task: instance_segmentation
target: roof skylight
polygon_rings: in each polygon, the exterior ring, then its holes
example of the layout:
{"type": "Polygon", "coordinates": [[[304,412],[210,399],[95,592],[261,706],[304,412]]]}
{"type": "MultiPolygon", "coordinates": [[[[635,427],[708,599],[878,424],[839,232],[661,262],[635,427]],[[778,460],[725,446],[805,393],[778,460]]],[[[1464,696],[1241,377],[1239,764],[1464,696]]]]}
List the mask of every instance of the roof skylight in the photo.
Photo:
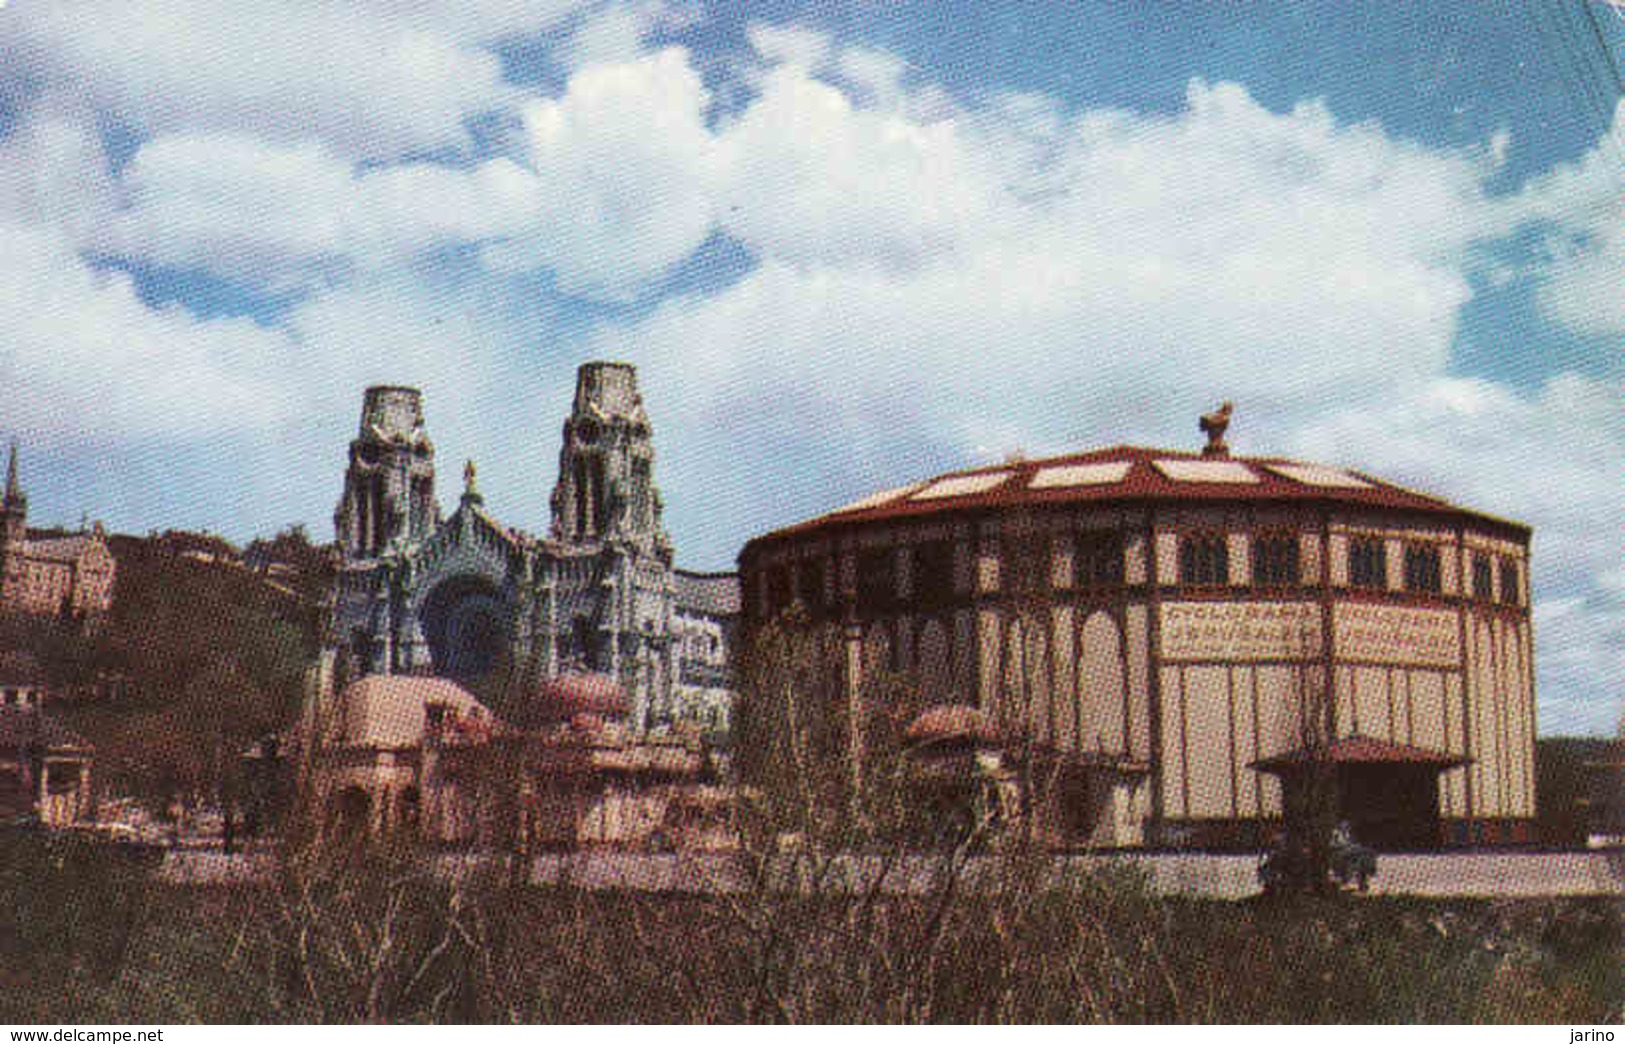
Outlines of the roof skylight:
{"type": "Polygon", "coordinates": [[[1122,481],[1127,475],[1131,467],[1131,461],[1119,461],[1102,463],[1059,465],[1040,468],[1029,482],[1029,489],[1068,488],[1072,487],[1111,484],[1122,481]]]}
{"type": "Polygon", "coordinates": [[[1168,478],[1177,482],[1242,484],[1255,484],[1261,480],[1245,463],[1229,460],[1160,459],[1153,462],[1154,466],[1168,478]]]}
{"type": "Polygon", "coordinates": [[[1006,471],[993,472],[949,477],[939,479],[911,496],[912,500],[931,500],[973,495],[990,491],[1008,480],[1011,473],[1006,471]]]}
{"type": "Polygon", "coordinates": [[[1371,483],[1343,470],[1320,465],[1306,464],[1265,464],[1266,468],[1291,480],[1312,486],[1324,488],[1371,488],[1371,483]]]}
{"type": "Polygon", "coordinates": [[[833,510],[829,514],[838,514],[863,510],[880,506],[903,497],[918,487],[918,483],[911,485],[892,488],[877,492],[861,499],[833,510]]]}

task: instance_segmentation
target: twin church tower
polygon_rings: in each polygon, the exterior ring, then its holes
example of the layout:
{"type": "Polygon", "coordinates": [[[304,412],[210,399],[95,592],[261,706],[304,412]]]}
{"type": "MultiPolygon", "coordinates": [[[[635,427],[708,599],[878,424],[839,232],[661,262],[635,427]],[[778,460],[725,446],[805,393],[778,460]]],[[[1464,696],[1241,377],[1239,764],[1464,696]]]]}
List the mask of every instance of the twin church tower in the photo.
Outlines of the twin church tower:
{"type": "Polygon", "coordinates": [[[419,390],[385,385],[366,390],[358,435],[353,439],[335,524],[342,562],[336,584],[332,639],[342,668],[350,678],[372,673],[433,674],[471,683],[500,670],[527,688],[567,672],[609,675],[632,697],[632,726],[645,730],[685,719],[708,728],[727,728],[728,652],[738,605],[737,580],[730,574],[696,574],[675,569],[655,475],[652,430],[631,364],[595,362],[581,366],[561,448],[548,536],[539,538],[502,526],[487,512],[472,462],[465,468],[463,493],[451,516],[443,518],[435,494],[435,447],[428,434],[419,390]]]}

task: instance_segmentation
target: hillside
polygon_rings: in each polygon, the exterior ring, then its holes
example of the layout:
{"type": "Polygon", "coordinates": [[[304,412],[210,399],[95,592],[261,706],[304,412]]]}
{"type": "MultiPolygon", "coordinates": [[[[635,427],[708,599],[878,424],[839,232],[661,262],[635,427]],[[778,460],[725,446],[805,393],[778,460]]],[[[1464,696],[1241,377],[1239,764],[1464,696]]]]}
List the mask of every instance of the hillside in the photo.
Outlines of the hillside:
{"type": "Polygon", "coordinates": [[[256,541],[245,555],[217,536],[172,532],[147,537],[111,536],[108,544],[119,565],[109,617],[87,630],[65,622],[11,621],[10,629],[37,653],[62,697],[53,712],[97,746],[97,777],[114,792],[136,795],[160,806],[175,797],[212,795],[220,783],[230,784],[238,752],[264,733],[284,727],[298,705],[304,669],[315,654],[320,636],[321,604],[328,582],[326,555],[294,527],[270,541],[256,541]]]}

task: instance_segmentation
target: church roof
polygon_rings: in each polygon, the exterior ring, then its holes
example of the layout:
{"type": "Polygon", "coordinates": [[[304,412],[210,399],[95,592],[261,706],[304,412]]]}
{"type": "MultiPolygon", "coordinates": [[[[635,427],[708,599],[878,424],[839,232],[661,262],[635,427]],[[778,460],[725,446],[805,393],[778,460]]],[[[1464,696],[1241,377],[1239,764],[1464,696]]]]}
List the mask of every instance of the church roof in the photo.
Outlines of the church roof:
{"type": "Polygon", "coordinates": [[[60,562],[76,562],[83,558],[93,544],[100,542],[99,538],[92,534],[80,534],[71,536],[44,538],[31,538],[28,543],[26,554],[31,558],[60,562]]]}
{"type": "Polygon", "coordinates": [[[443,527],[449,529],[458,513],[465,511],[481,522],[490,534],[510,546],[518,548],[526,545],[527,537],[520,531],[504,526],[486,510],[481,499],[465,496],[452,518],[443,523],[443,527]]]}
{"type": "Polygon", "coordinates": [[[1467,509],[1440,498],[1349,469],[1276,457],[1206,456],[1191,452],[1123,445],[1092,451],[1040,459],[1025,459],[951,472],[879,492],[811,519],[761,536],[751,543],[823,528],[936,515],[965,510],[1072,504],[1231,502],[1258,504],[1305,502],[1393,510],[1482,520],[1521,539],[1530,533],[1527,526],[1467,509]]]}
{"type": "Polygon", "coordinates": [[[699,573],[675,570],[673,576],[675,601],[677,608],[715,616],[737,616],[741,606],[739,579],[736,573],[699,573]]]}

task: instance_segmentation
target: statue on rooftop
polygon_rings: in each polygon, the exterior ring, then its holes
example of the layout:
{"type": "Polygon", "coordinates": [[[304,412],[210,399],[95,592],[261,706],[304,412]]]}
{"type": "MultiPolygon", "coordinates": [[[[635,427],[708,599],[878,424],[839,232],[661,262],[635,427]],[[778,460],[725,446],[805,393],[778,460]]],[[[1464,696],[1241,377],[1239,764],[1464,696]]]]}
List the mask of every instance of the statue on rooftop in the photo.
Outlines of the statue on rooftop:
{"type": "Polygon", "coordinates": [[[1202,415],[1199,419],[1199,430],[1207,436],[1208,441],[1202,450],[1202,457],[1229,457],[1229,448],[1224,439],[1233,409],[1233,402],[1226,400],[1216,411],[1202,415]]]}

